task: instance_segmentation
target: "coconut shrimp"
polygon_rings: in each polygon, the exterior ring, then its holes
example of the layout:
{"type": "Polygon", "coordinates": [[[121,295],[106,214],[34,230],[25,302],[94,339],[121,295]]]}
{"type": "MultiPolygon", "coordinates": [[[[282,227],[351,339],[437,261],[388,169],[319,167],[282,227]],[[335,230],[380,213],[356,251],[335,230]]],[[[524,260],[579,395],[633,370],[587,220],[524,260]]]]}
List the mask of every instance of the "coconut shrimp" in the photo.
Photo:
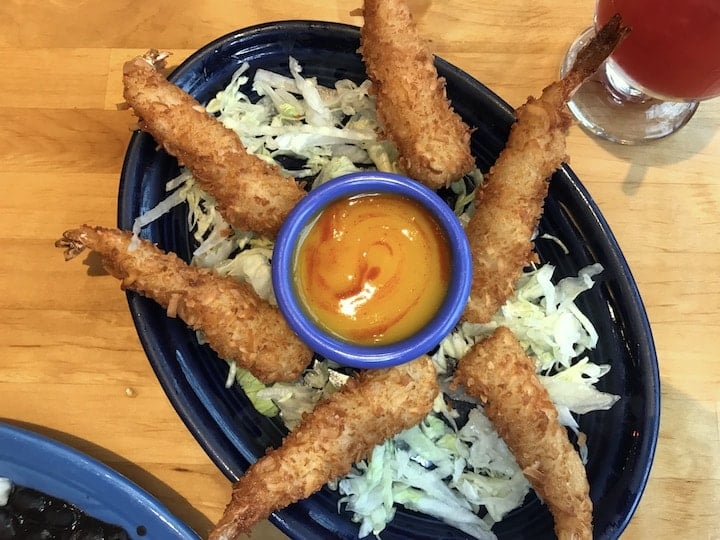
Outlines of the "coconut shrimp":
{"type": "Polygon", "coordinates": [[[434,189],[446,186],[474,169],[475,162],[470,150],[470,129],[454,111],[446,96],[444,79],[439,78],[430,53],[420,37],[405,0],[365,0],[363,9],[364,23],[361,29],[361,51],[368,77],[372,82],[371,92],[376,98],[377,117],[384,136],[398,148],[399,164],[407,175],[434,189]]]}
{"type": "Polygon", "coordinates": [[[578,454],[569,441],[566,430],[559,424],[557,411],[546,390],[536,375],[534,361],[529,358],[513,333],[502,325],[488,338],[478,343],[461,359],[452,382],[463,386],[468,394],[480,400],[484,405],[484,411],[500,436],[506,443],[532,487],[549,508],[554,518],[556,533],[559,539],[592,539],[592,503],[589,496],[589,486],[585,470],[578,454]]]}
{"type": "Polygon", "coordinates": [[[429,357],[424,356],[411,362],[390,368],[363,371],[349,380],[341,389],[318,404],[284,440],[279,448],[271,450],[253,465],[233,486],[232,498],[219,522],[210,535],[210,540],[230,540],[250,531],[254,525],[274,511],[313,494],[329,481],[348,473],[354,463],[364,458],[376,445],[419,422],[428,414],[439,391],[435,369],[429,357]]]}
{"type": "Polygon", "coordinates": [[[98,227],[83,226],[77,229],[66,231],[55,246],[65,249],[65,259],[71,260],[87,248],[99,254],[106,270],[121,281],[121,288],[135,291],[158,302],[172,318],[177,316],[193,329],[203,331],[208,344],[224,359],[233,360],[241,367],[247,369],[263,382],[290,381],[297,379],[310,362],[312,353],[289,328],[278,309],[259,297],[249,284],[217,274],[210,270],[189,265],[172,253],[166,253],[148,241],[140,240],[137,248],[129,249],[133,238],[129,232],[98,227]]]}
{"type": "Polygon", "coordinates": [[[160,145],[193,173],[200,187],[216,200],[218,209],[227,222],[235,228],[272,236],[276,234],[289,210],[304,196],[305,192],[294,179],[284,177],[276,167],[247,152],[237,134],[224,126],[190,95],[167,80],[158,70],[163,67],[167,55],[153,50],[125,63],[123,70],[124,98],[140,120],[140,127],[151,134],[160,145]]]}
{"type": "Polygon", "coordinates": [[[473,257],[473,281],[470,299],[462,318],[468,321],[482,323],[489,321],[510,295],[516,282],[525,266],[536,261],[532,237],[542,213],[544,201],[548,192],[550,177],[566,158],[566,137],[571,121],[565,105],[574,90],[599,67],[629,30],[622,26],[620,17],[616,16],[579,52],[574,66],[564,77],[545,88],[538,100],[532,97],[516,111],[517,121],[513,124],[506,146],[487,175],[485,184],[477,189],[475,202],[477,210],[470,220],[466,230],[473,257]]]}

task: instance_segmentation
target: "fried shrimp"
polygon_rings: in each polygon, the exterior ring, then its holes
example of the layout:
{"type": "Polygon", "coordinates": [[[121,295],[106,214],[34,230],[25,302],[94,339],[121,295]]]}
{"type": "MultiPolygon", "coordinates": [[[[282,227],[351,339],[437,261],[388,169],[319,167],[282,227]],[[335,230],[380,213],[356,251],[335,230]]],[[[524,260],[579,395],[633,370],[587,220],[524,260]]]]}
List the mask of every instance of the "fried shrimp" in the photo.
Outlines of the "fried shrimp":
{"type": "Polygon", "coordinates": [[[569,441],[566,430],[559,424],[557,411],[546,390],[536,375],[534,361],[528,357],[512,332],[502,325],[488,338],[478,343],[463,357],[454,375],[453,383],[462,385],[468,393],[481,401],[487,416],[516,459],[532,487],[549,508],[554,518],[556,534],[560,540],[592,539],[592,504],[585,470],[578,454],[569,441]]]}
{"type": "Polygon", "coordinates": [[[515,112],[517,120],[513,125],[506,145],[486,177],[486,183],[476,191],[476,211],[466,229],[473,258],[473,281],[470,300],[463,315],[464,320],[481,323],[489,321],[512,292],[515,283],[525,266],[536,260],[531,239],[542,213],[550,177],[566,158],[566,135],[571,122],[565,105],[574,90],[601,65],[628,31],[617,15],[580,51],[574,65],[564,78],[546,87],[538,100],[532,97],[515,112]]]}
{"type": "Polygon", "coordinates": [[[129,232],[98,227],[83,226],[77,229],[66,231],[55,246],[65,249],[65,260],[71,260],[87,248],[99,254],[107,271],[121,281],[121,288],[133,290],[158,302],[172,318],[177,316],[193,329],[202,330],[208,343],[222,358],[235,360],[238,366],[247,369],[263,382],[290,381],[297,379],[310,362],[312,353],[289,328],[278,310],[259,297],[249,284],[239,282],[231,277],[221,276],[209,270],[188,265],[174,254],[164,252],[149,242],[142,239],[135,249],[129,249],[132,237],[129,232]]]}
{"type": "Polygon", "coordinates": [[[375,95],[378,120],[384,136],[398,148],[399,163],[407,175],[434,189],[446,186],[474,169],[476,164],[470,150],[470,129],[453,110],[446,96],[444,79],[439,78],[430,53],[420,37],[405,0],[365,0],[363,9],[364,23],[361,30],[361,51],[368,77],[372,82],[371,92],[375,95]]]}
{"type": "Polygon", "coordinates": [[[350,379],[341,389],[318,404],[284,440],[279,448],[271,450],[253,465],[233,486],[232,498],[218,524],[210,534],[210,540],[230,540],[250,531],[253,526],[272,512],[313,494],[330,480],[348,473],[352,465],[366,456],[376,445],[419,422],[430,412],[434,400],[439,392],[435,369],[429,357],[424,356],[411,362],[390,368],[365,371],[350,379]]]}
{"type": "Polygon", "coordinates": [[[293,178],[284,178],[277,168],[248,153],[238,135],[206,112],[203,106],[183,90],[171,83],[157,70],[163,66],[167,54],[150,51],[145,55],[126,62],[123,70],[124,98],[139,118],[141,128],[150,133],[165,150],[190,169],[201,188],[213,197],[221,214],[232,227],[272,236],[276,234],[289,210],[306,194],[293,178]]]}

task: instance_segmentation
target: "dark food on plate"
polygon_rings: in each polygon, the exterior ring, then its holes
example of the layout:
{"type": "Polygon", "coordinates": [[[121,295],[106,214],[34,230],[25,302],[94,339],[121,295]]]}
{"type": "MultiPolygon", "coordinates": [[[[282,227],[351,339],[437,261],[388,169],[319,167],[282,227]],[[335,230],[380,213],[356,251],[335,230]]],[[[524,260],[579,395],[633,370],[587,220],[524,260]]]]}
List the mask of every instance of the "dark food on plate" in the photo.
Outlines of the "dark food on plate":
{"type": "Polygon", "coordinates": [[[130,536],[122,527],[107,523],[88,515],[80,508],[63,500],[33,489],[13,484],[6,506],[0,506],[0,540],[52,539],[57,540],[129,540],[130,536]]]}
{"type": "Polygon", "coordinates": [[[470,299],[463,317],[467,321],[481,323],[488,322],[511,294],[523,268],[535,260],[532,237],[542,213],[548,190],[548,179],[566,158],[565,139],[571,120],[565,105],[573,91],[600,66],[629,30],[622,25],[620,17],[616,14],[578,54],[575,64],[564,78],[547,86],[538,99],[532,97],[516,111],[517,121],[513,124],[506,146],[486,176],[486,181],[476,191],[476,210],[466,229],[473,258],[473,280],[470,299]]]}
{"type": "Polygon", "coordinates": [[[272,512],[313,494],[328,482],[349,472],[353,464],[367,456],[376,445],[397,433],[418,423],[428,414],[439,391],[436,372],[431,358],[424,356],[413,361],[390,368],[363,371],[351,379],[339,390],[318,404],[285,439],[279,448],[269,450],[267,454],[252,465],[233,486],[232,498],[216,528],[210,534],[210,540],[233,540],[243,533],[249,533],[253,526],[272,512]]]}
{"type": "Polygon", "coordinates": [[[274,236],[291,208],[304,196],[305,192],[294,179],[283,177],[279,169],[248,153],[238,135],[211,116],[197,100],[167,80],[158,70],[163,67],[166,54],[150,51],[144,55],[127,62],[123,69],[124,97],[139,119],[141,128],[149,132],[163,148],[190,169],[201,187],[216,199],[218,209],[229,224],[238,229],[274,236]]]}
{"type": "Polygon", "coordinates": [[[560,540],[592,539],[592,502],[589,496],[589,487],[584,467],[577,452],[569,441],[566,429],[559,424],[557,409],[536,374],[535,361],[529,358],[513,333],[506,327],[501,326],[489,337],[476,344],[461,360],[453,378],[454,384],[462,385],[470,395],[480,400],[484,407],[484,411],[501,437],[505,441],[533,488],[549,508],[554,518],[556,534],[560,540]]]}
{"type": "Polygon", "coordinates": [[[398,148],[399,164],[406,175],[419,181],[433,189],[447,186],[475,168],[475,162],[470,150],[470,129],[453,110],[446,96],[444,79],[439,78],[430,53],[418,33],[405,0],[365,0],[363,8],[364,23],[361,30],[361,51],[368,77],[372,82],[371,93],[375,95],[378,119],[384,136],[398,148]]]}
{"type": "Polygon", "coordinates": [[[177,316],[192,328],[203,331],[208,344],[223,358],[235,360],[238,365],[250,371],[263,382],[296,380],[311,361],[312,353],[289,328],[278,309],[259,297],[250,285],[230,277],[221,276],[211,270],[188,265],[173,253],[166,253],[146,240],[137,240],[138,245],[133,247],[131,233],[114,229],[85,226],[77,229],[66,231],[56,246],[65,249],[65,260],[72,259],[87,248],[99,254],[107,271],[120,280],[122,288],[133,290],[156,301],[166,309],[169,316],[177,316]]]}

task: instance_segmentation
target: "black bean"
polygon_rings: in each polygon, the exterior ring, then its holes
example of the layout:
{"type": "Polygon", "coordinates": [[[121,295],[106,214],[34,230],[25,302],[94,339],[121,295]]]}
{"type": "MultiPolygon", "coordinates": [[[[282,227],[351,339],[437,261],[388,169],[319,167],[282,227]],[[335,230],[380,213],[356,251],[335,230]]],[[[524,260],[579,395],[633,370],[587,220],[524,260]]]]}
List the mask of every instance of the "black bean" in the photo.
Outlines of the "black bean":
{"type": "Polygon", "coordinates": [[[0,508],[0,540],[129,540],[130,536],[122,527],[104,522],[88,515],[79,508],[65,501],[33,489],[15,485],[12,489],[6,506],[0,508]]]}
{"type": "Polygon", "coordinates": [[[2,507],[0,510],[0,540],[9,540],[15,538],[16,534],[15,533],[14,520],[12,515],[10,511],[7,507],[2,507]]]}
{"type": "Polygon", "coordinates": [[[58,504],[55,502],[50,502],[44,511],[43,516],[43,520],[49,528],[70,529],[78,519],[78,514],[72,507],[66,504],[58,504]]]}

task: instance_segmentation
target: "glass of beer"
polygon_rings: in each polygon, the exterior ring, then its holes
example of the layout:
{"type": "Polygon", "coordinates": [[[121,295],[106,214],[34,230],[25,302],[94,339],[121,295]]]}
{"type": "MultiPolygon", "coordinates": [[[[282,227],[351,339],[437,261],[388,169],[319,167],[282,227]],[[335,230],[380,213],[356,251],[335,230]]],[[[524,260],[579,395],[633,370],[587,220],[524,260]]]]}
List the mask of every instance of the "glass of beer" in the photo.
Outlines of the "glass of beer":
{"type": "Polygon", "coordinates": [[[720,96],[720,0],[597,0],[594,24],[579,36],[568,51],[561,70],[563,74],[572,66],[577,52],[612,15],[619,12],[625,24],[631,27],[630,32],[596,74],[577,90],[568,106],[583,127],[597,135],[621,144],[636,144],[667,136],[681,127],[692,117],[700,101],[720,96]]]}

